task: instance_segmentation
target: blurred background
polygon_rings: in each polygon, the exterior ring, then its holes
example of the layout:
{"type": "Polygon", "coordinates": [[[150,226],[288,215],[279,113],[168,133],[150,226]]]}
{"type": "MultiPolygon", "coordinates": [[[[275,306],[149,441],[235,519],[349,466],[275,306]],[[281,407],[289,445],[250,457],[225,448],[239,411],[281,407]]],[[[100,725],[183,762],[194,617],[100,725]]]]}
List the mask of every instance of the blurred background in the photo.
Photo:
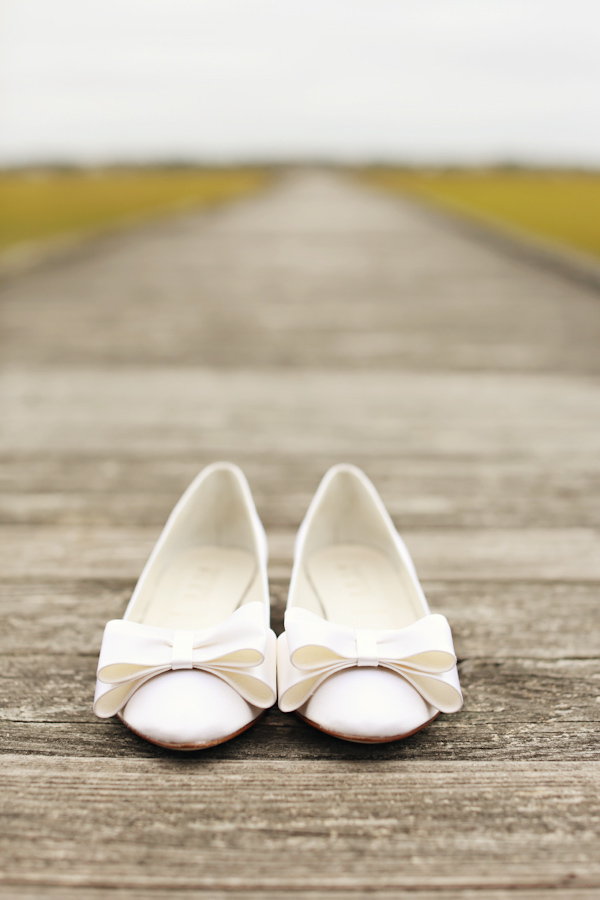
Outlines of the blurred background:
{"type": "Polygon", "coordinates": [[[268,897],[437,898],[592,898],[600,885],[599,816],[600,450],[600,7],[598,0],[0,0],[0,795],[0,882],[14,897],[59,900],[268,897]],[[409,548],[433,611],[449,616],[466,700],[462,711],[397,744],[361,745],[335,740],[274,708],[245,736],[181,760],[91,712],[98,652],[105,622],[120,616],[171,509],[201,466],[230,458],[246,471],[268,536],[273,629],[282,631],[296,532],[323,473],[337,461],[355,462],[372,478],[409,548]]]}
{"type": "Polygon", "coordinates": [[[358,168],[385,190],[408,192],[593,255],[600,253],[600,53],[600,9],[594,0],[352,0],[288,2],[273,0],[93,0],[0,0],[0,255],[29,251],[33,242],[126,223],[173,209],[204,205],[258,188],[277,166],[322,165],[358,168]]]}

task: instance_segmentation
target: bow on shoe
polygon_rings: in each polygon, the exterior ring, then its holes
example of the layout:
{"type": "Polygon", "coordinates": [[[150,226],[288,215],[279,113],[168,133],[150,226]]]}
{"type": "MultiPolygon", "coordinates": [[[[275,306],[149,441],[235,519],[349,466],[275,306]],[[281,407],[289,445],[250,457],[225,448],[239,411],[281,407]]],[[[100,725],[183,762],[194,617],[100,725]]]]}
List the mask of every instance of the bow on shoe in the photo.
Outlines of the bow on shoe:
{"type": "Polygon", "coordinates": [[[356,629],[330,622],[302,608],[293,607],[286,612],[285,631],[278,639],[278,660],[279,706],[283,712],[293,711],[303,705],[324,680],[345,668],[365,666],[381,666],[392,670],[406,679],[430,705],[443,712],[456,712],[462,707],[462,700],[450,627],[445,617],[438,614],[425,616],[407,627],[395,630],[356,629]]]}
{"type": "Polygon", "coordinates": [[[149,626],[126,620],[112,620],[106,624],[98,665],[94,712],[98,717],[107,718],[119,712],[138,688],[154,676],[176,669],[198,669],[214,674],[230,685],[249,703],[260,708],[269,708],[275,701],[275,662],[273,657],[275,636],[265,625],[262,603],[252,602],[241,607],[224,621],[213,627],[197,630],[173,630],[149,626]]]}

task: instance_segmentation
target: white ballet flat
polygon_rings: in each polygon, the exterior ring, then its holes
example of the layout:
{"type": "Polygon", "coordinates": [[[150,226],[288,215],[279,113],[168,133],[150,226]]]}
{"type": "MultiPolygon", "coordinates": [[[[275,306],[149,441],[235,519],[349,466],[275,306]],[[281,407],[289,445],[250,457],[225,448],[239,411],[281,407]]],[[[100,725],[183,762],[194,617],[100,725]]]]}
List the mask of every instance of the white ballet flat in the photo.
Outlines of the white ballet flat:
{"type": "Polygon", "coordinates": [[[349,465],[337,465],[324,476],[299,531],[283,633],[276,644],[280,710],[294,711],[316,728],[343,739],[367,743],[392,741],[414,734],[435,719],[440,711],[450,713],[460,710],[462,700],[450,627],[444,616],[430,612],[411,559],[372,483],[360,469],[349,465]]]}
{"type": "Polygon", "coordinates": [[[103,719],[117,714],[132,731],[153,743],[174,749],[189,750],[209,747],[232,738],[250,726],[276,699],[276,638],[269,626],[270,611],[266,564],[267,552],[266,538],[245,477],[236,465],[216,462],[202,471],[177,503],[139,579],[123,619],[107,622],[98,665],[94,712],[103,719]]]}

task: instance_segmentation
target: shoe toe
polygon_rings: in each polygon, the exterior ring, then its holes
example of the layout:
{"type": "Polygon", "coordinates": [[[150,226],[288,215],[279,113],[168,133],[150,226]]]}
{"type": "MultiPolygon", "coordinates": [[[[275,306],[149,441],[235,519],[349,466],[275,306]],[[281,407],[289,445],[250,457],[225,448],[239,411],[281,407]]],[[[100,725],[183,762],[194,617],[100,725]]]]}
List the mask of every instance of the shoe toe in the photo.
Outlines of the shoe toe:
{"type": "Polygon", "coordinates": [[[139,735],[154,743],[180,749],[195,749],[223,741],[247,727],[262,711],[246,702],[234,689],[217,676],[198,670],[176,670],[159,675],[146,682],[132,695],[120,715],[125,724],[139,735]]]}
{"type": "Polygon", "coordinates": [[[297,712],[317,726],[340,737],[360,741],[384,741],[409,735],[427,724],[437,713],[405,679],[389,669],[363,667],[343,670],[333,675],[321,684],[314,694],[297,712]]]}

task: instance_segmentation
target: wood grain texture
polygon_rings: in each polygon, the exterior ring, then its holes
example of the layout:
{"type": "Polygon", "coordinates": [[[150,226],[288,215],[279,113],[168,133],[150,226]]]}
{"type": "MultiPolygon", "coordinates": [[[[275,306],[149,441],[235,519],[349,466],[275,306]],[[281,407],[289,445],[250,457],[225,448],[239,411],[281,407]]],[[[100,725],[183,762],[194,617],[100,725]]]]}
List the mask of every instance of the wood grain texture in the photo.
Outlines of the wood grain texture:
{"type": "Polygon", "coordinates": [[[245,434],[244,455],[263,458],[266,453],[291,457],[298,468],[314,446],[314,432],[318,429],[320,457],[352,457],[355,452],[377,457],[402,456],[533,459],[559,468],[565,456],[573,461],[597,457],[600,447],[597,423],[600,413],[600,400],[596,381],[588,377],[481,373],[476,376],[460,372],[438,373],[303,369],[299,371],[241,370],[174,369],[159,366],[118,369],[62,368],[7,369],[0,379],[0,410],[3,414],[0,453],[95,453],[160,456],[201,451],[204,458],[238,455],[241,434],[245,434]]]}
{"type": "MultiPolygon", "coordinates": [[[[452,621],[455,647],[460,659],[484,658],[587,659],[597,656],[600,619],[599,589],[597,583],[530,581],[435,581],[423,580],[422,584],[433,610],[444,614],[452,621]]],[[[20,655],[30,653],[97,656],[105,621],[122,616],[134,586],[134,579],[66,581],[62,579],[45,581],[27,578],[19,580],[0,580],[0,613],[4,627],[0,631],[0,654],[20,655]]],[[[289,578],[270,577],[272,626],[277,633],[281,633],[289,578]]]]}
{"type": "MultiPolygon", "coordinates": [[[[461,683],[466,697],[461,717],[442,716],[426,730],[398,744],[369,747],[343,742],[320,734],[296,718],[273,709],[246,736],[196,755],[200,763],[211,759],[268,760],[299,760],[341,759],[384,760],[398,759],[471,761],[476,760],[600,760],[600,750],[597,739],[599,724],[600,663],[596,660],[559,661],[520,660],[492,661],[474,660],[460,664],[461,683]]],[[[5,658],[0,673],[3,707],[0,713],[0,752],[88,757],[105,756],[154,758],[161,753],[128,731],[117,721],[97,721],[91,711],[96,659],[91,657],[20,657],[5,658]]],[[[177,757],[172,752],[164,751],[162,756],[177,757]]]]}
{"type": "Polygon", "coordinates": [[[377,762],[355,761],[294,762],[294,780],[287,779],[288,761],[264,762],[251,773],[244,762],[187,759],[123,760],[69,760],[12,757],[11,774],[3,783],[4,808],[11,815],[11,827],[0,834],[0,849],[15,855],[28,844],[36,850],[24,882],[44,882],[50,870],[70,885],[87,882],[91,868],[104,886],[200,887],[260,890],[263,885],[280,888],[369,887],[374,879],[383,890],[416,885],[433,888],[439,885],[558,887],[566,882],[586,888],[600,877],[600,861],[596,854],[600,819],[590,810],[589,799],[599,787],[598,766],[586,763],[503,764],[387,761],[383,771],[377,762]],[[550,826],[546,818],[549,805],[561,822],[560,830],[550,826]],[[142,820],[135,814],[144,798],[149,799],[142,820]],[[225,792],[230,798],[226,815],[221,801],[225,792]]]}
{"type": "Polygon", "coordinates": [[[559,277],[556,268],[512,253],[418,207],[374,193],[332,174],[295,173],[259,197],[206,215],[181,217],[88,246],[0,284],[0,886],[2,898],[86,900],[294,898],[305,900],[336,896],[437,900],[592,900],[600,892],[600,299],[594,287],[559,277]],[[216,458],[232,458],[246,470],[269,536],[274,628],[281,631],[295,533],[322,473],[341,458],[358,463],[373,478],[409,547],[433,609],[449,616],[455,636],[466,707],[401,743],[366,747],[332,739],[274,708],[245,735],[205,752],[182,755],[149,745],[114,720],[100,721],[91,714],[95,667],[104,622],[122,613],[145,560],[173,504],[199,469],[216,458]]]}
{"type": "MultiPolygon", "coordinates": [[[[476,724],[493,721],[500,714],[502,720],[542,722],[555,725],[562,722],[593,723],[600,720],[597,698],[600,687],[600,663],[596,660],[466,660],[459,665],[465,698],[465,710],[460,725],[465,727],[469,718],[476,724]]],[[[90,714],[90,695],[93,691],[97,656],[31,655],[4,656],[0,670],[3,701],[0,718],[12,721],[39,721],[44,722],[95,721],[90,714]]]]}
{"type": "MultiPolygon", "coordinates": [[[[241,900],[250,896],[267,897],[271,900],[287,900],[292,897],[296,900],[328,900],[333,896],[372,897],[375,892],[367,887],[347,885],[340,890],[333,886],[324,891],[318,889],[306,890],[288,887],[283,891],[266,886],[255,892],[250,889],[242,890],[208,890],[192,887],[177,891],[149,886],[141,889],[133,888],[126,889],[83,886],[67,887],[63,883],[58,887],[45,883],[41,892],[39,887],[4,882],[4,886],[16,900],[39,900],[40,896],[48,900],[109,900],[161,900],[167,900],[180,893],[190,900],[241,900]]],[[[459,888],[449,890],[410,888],[395,888],[391,891],[384,890],[376,892],[377,900],[414,900],[415,896],[422,900],[472,900],[504,900],[508,895],[503,889],[459,888]]],[[[596,900],[597,889],[573,888],[566,881],[560,888],[560,895],[567,900],[596,900]]],[[[529,888],[510,890],[510,900],[545,900],[549,892],[547,887],[529,888]]]]}
{"type": "MultiPolygon", "coordinates": [[[[593,529],[489,529],[481,530],[440,528],[427,530],[403,530],[402,535],[413,557],[420,576],[428,580],[531,580],[579,582],[586,581],[600,583],[600,531],[593,529]]],[[[160,532],[160,528],[40,527],[0,527],[0,566],[5,579],[16,579],[25,572],[29,577],[54,579],[137,578],[160,532]]],[[[270,547],[270,573],[275,579],[288,572],[293,552],[295,530],[270,530],[268,534],[270,547]]]]}
{"type": "MultiPolygon", "coordinates": [[[[181,891],[151,887],[126,889],[83,886],[67,887],[63,883],[58,887],[45,883],[41,892],[39,887],[4,882],[5,888],[15,900],[39,900],[40,895],[47,900],[107,900],[146,900],[150,897],[154,900],[168,900],[181,891]]],[[[186,888],[182,895],[191,900],[243,900],[249,896],[262,896],[274,900],[287,900],[290,896],[297,900],[326,900],[333,896],[372,897],[375,891],[358,886],[346,885],[339,891],[334,885],[323,891],[318,889],[308,890],[287,887],[284,892],[264,885],[258,894],[251,890],[207,890],[192,887],[186,888]]],[[[508,895],[503,889],[459,888],[426,890],[395,888],[391,891],[384,890],[375,892],[378,900],[414,900],[416,894],[420,900],[438,900],[442,897],[446,900],[504,900],[508,895]]],[[[596,900],[597,889],[573,888],[566,882],[558,888],[564,900],[596,900]]],[[[529,887],[525,889],[510,889],[510,900],[543,900],[548,897],[548,887],[536,888],[529,887]]]]}
{"type": "MultiPolygon", "coordinates": [[[[600,489],[600,460],[596,457],[573,460],[568,456],[558,462],[520,459],[426,458],[402,456],[400,446],[395,456],[372,458],[354,449],[351,458],[374,478],[398,527],[558,527],[600,527],[600,507],[596,500],[600,489]]],[[[31,454],[0,458],[0,524],[133,526],[150,525],[161,527],[178,497],[203,465],[212,460],[201,456],[131,457],[66,455],[54,456],[31,454]]],[[[301,521],[323,472],[337,459],[313,454],[297,462],[288,458],[275,458],[267,470],[257,458],[239,453],[235,457],[248,475],[265,527],[280,527],[301,521]]]]}

